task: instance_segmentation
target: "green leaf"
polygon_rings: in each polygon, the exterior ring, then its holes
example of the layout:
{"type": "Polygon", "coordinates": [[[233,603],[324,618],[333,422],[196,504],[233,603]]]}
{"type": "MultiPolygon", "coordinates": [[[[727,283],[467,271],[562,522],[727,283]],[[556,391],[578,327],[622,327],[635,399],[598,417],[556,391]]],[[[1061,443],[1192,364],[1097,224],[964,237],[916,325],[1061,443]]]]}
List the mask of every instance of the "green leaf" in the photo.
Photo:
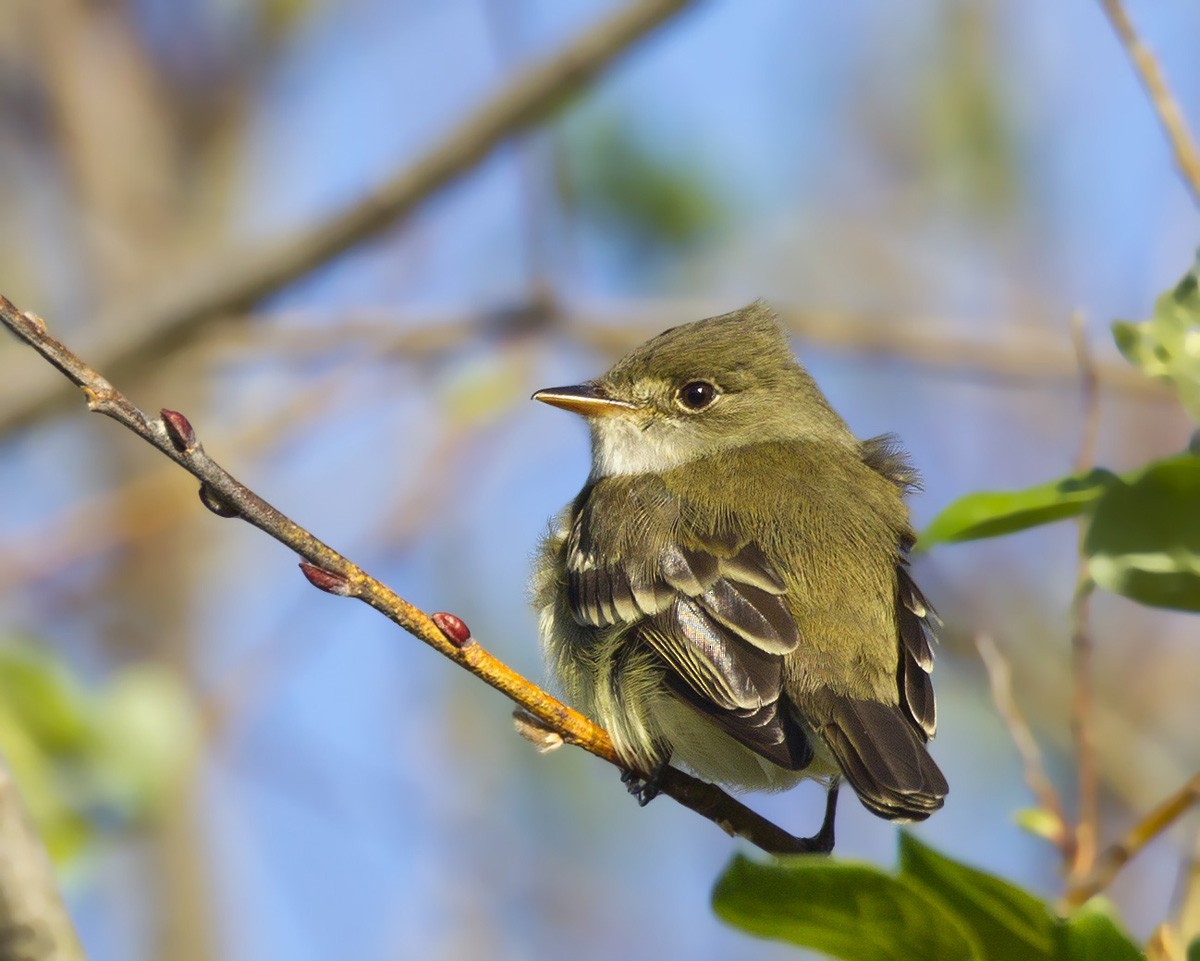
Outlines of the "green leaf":
{"type": "Polygon", "coordinates": [[[1084,542],[1091,577],[1099,586],[1151,606],[1200,611],[1200,457],[1188,454],[1156,462],[1137,474],[1111,484],[1098,502],[1084,542]]]}
{"type": "Polygon", "coordinates": [[[33,819],[53,859],[60,864],[78,857],[103,831],[152,817],[169,801],[180,772],[197,741],[198,720],[186,689],[169,673],[154,665],[134,665],[117,672],[98,693],[82,686],[52,650],[32,642],[0,641],[0,752],[5,755],[33,819]]]}
{"type": "Polygon", "coordinates": [[[1025,831],[1036,837],[1053,842],[1057,841],[1061,835],[1063,826],[1058,816],[1042,807],[1034,807],[1017,810],[1012,817],[1016,824],[1025,831]]]}
{"type": "Polygon", "coordinates": [[[1108,903],[1102,898],[1093,898],[1059,927],[1059,958],[1063,961],[1144,961],[1144,955],[1113,917],[1108,903]]]}
{"type": "Polygon", "coordinates": [[[0,642],[0,697],[36,741],[52,752],[63,754],[80,752],[87,748],[89,739],[88,729],[90,704],[85,693],[67,672],[63,664],[51,653],[35,644],[17,641],[0,642]]]}
{"type": "Polygon", "coordinates": [[[982,961],[986,958],[974,932],[962,924],[954,913],[918,885],[890,875],[870,865],[830,860],[814,856],[796,856],[762,864],[738,855],[718,880],[713,896],[714,910],[723,920],[752,934],[779,939],[849,961],[909,961],[913,958],[982,961]]]}
{"type": "Polygon", "coordinates": [[[564,206],[587,217],[599,225],[624,236],[639,257],[666,250],[688,248],[711,238],[729,218],[719,185],[703,164],[703,154],[683,147],[663,148],[663,139],[640,130],[621,117],[584,111],[568,126],[559,157],[558,180],[564,206]]]}
{"type": "Polygon", "coordinates": [[[1191,942],[1187,950],[1187,961],[1200,961],[1200,937],[1191,942]]]}
{"type": "Polygon", "coordinates": [[[1124,356],[1149,376],[1166,381],[1173,386],[1181,403],[1193,420],[1200,421],[1200,262],[1176,286],[1158,299],[1152,317],[1140,323],[1120,321],[1114,323],[1112,329],[1117,346],[1124,356]]]}
{"type": "Polygon", "coordinates": [[[1006,881],[951,860],[925,846],[908,833],[902,833],[900,839],[900,878],[913,880],[938,899],[942,906],[955,912],[962,923],[972,929],[987,961],[1008,961],[1012,959],[1051,958],[1055,943],[1055,920],[1041,900],[1006,881]]]}
{"type": "Polygon", "coordinates": [[[172,793],[198,742],[199,724],[185,687],[171,672],[151,664],[129,666],[116,675],[97,704],[95,721],[96,749],[90,760],[96,796],[131,820],[156,815],[172,793]]]}
{"type": "Polygon", "coordinates": [[[916,548],[925,549],[935,544],[993,537],[1060,520],[1080,514],[1099,497],[1116,478],[1110,471],[1095,469],[1085,474],[1070,476],[1057,481],[1018,491],[1000,492],[976,492],[960,498],[939,513],[920,536],[916,548]]]}

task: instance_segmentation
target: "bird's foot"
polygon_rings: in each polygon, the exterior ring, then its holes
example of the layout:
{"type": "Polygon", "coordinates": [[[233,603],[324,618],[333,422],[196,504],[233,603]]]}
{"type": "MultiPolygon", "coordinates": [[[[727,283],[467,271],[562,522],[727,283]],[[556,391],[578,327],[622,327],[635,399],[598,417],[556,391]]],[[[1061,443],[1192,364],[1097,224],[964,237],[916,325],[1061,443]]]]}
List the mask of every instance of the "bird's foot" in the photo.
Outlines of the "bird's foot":
{"type": "Polygon", "coordinates": [[[669,758],[665,758],[655,764],[648,777],[644,778],[638,773],[632,770],[623,770],[621,780],[626,786],[629,793],[637,799],[639,806],[644,807],[660,793],[664,776],[669,766],[669,758]]]}
{"type": "Polygon", "coordinates": [[[839,785],[836,778],[831,784],[827,794],[824,818],[819,831],[811,837],[799,839],[800,851],[812,853],[827,854],[832,852],[835,840],[834,826],[839,785]]]}

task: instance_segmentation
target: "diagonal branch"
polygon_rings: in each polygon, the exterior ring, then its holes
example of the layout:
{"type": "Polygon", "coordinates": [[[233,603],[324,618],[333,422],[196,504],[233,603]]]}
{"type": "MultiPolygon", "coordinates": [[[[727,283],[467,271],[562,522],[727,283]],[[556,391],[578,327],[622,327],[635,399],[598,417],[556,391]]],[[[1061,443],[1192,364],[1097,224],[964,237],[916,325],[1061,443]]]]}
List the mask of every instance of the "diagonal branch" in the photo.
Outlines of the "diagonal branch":
{"type": "Polygon", "coordinates": [[[1121,839],[1106,850],[1096,861],[1087,876],[1081,879],[1066,892],[1061,903],[1066,910],[1073,910],[1109,886],[1119,871],[1151,841],[1200,802],[1200,773],[1198,773],[1150,812],[1121,839]]]}
{"type": "MultiPolygon", "coordinates": [[[[165,409],[159,419],[149,418],[105,378],[49,334],[43,321],[34,314],[24,313],[0,295],[0,321],[84,391],[90,409],[116,420],[201,481],[200,500],[219,516],[239,517],[276,539],[304,559],[300,567],[313,585],[330,593],[363,601],[423,642],[514,701],[548,731],[625,770],[607,733],[487,652],[454,615],[426,614],[304,529],[239,482],[206,454],[185,416],[165,409]]],[[[662,775],[661,792],[771,854],[796,853],[809,850],[808,839],[795,837],[757,814],[717,787],[670,768],[662,775]]],[[[634,772],[645,779],[652,772],[634,772]]]]}
{"type": "MultiPolygon", "coordinates": [[[[676,14],[695,4],[696,0],[637,0],[595,25],[558,52],[527,68],[416,160],[350,208],[324,222],[263,247],[223,255],[181,277],[173,277],[135,306],[100,319],[93,353],[99,365],[118,376],[184,340],[214,316],[239,313],[342,252],[394,225],[433,193],[473,168],[504,141],[538,122],[591,81],[640,38],[676,14]]],[[[6,375],[0,394],[0,433],[25,424],[65,401],[62,391],[36,380],[11,382],[6,375]]]]}
{"type": "Polygon", "coordinates": [[[6,761],[0,756],[0,957],[33,961],[84,961],[84,953],[60,896],[48,856],[26,811],[6,761]]]}
{"type": "Polygon", "coordinates": [[[1126,51],[1149,97],[1174,153],[1176,163],[1196,202],[1200,205],[1200,154],[1188,130],[1186,121],[1177,101],[1173,97],[1157,61],[1149,49],[1140,39],[1120,0],[1101,0],[1103,8],[1126,51]]]}
{"type": "Polygon", "coordinates": [[[1050,841],[1062,852],[1064,861],[1070,861],[1074,855],[1074,834],[1065,814],[1061,798],[1046,771],[1040,749],[1013,696],[1010,665],[988,635],[979,635],[976,639],[976,647],[987,672],[994,704],[1007,728],[1021,760],[1026,784],[1039,806],[1051,819],[1050,841]]]}

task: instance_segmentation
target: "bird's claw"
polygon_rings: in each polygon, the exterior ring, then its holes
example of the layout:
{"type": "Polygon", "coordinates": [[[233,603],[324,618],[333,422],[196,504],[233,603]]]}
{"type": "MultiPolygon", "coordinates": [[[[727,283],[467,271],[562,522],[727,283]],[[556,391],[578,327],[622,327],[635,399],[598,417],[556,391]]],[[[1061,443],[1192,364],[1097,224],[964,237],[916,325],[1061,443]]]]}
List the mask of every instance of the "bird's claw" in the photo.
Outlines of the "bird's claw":
{"type": "Polygon", "coordinates": [[[664,776],[669,764],[669,758],[657,763],[647,777],[643,778],[638,772],[627,769],[622,772],[621,779],[626,786],[629,793],[637,799],[639,806],[644,807],[660,793],[664,776]]]}

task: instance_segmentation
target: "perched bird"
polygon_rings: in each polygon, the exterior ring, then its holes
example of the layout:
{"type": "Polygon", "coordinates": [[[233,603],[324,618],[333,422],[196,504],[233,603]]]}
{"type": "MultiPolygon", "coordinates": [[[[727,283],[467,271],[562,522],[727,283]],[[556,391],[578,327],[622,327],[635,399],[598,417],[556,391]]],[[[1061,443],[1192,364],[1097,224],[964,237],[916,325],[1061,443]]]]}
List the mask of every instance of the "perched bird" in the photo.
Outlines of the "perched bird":
{"type": "Polygon", "coordinates": [[[759,301],[738,311],[672,328],[632,351],[595,382],[538,391],[533,399],[583,415],[591,428],[592,468],[584,488],[556,519],[536,561],[532,587],[544,649],[569,702],[606,728],[629,769],[652,776],[638,785],[644,802],[654,791],[653,775],[672,761],[733,790],[786,789],[807,776],[830,785],[825,822],[811,841],[813,850],[831,850],[837,785],[844,776],[868,810],[890,820],[922,821],[942,805],[949,786],[925,747],[935,730],[931,609],[909,575],[907,554],[914,538],[903,497],[919,480],[891,437],[857,440],[792,353],[773,313],[759,301]]]}

